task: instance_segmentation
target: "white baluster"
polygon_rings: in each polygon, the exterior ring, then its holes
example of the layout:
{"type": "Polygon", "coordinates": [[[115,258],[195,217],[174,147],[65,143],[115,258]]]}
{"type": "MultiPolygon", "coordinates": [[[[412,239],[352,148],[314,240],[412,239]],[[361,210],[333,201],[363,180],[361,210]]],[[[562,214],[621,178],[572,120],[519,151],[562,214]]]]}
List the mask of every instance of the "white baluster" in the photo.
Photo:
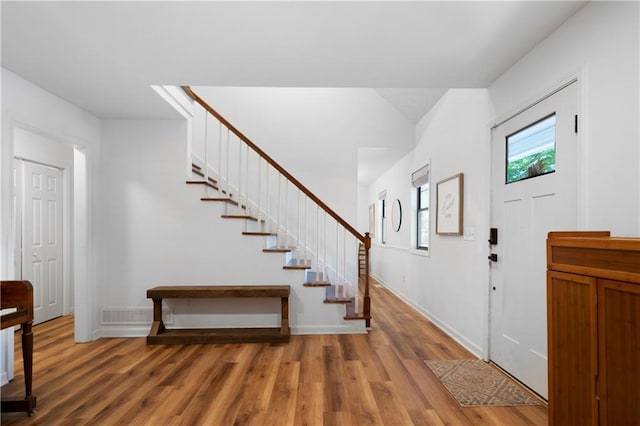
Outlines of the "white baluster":
{"type": "Polygon", "coordinates": [[[222,172],[221,168],[222,164],[222,124],[219,120],[219,124],[218,153],[218,169],[217,173],[218,177],[218,185],[217,185],[219,189],[222,189],[222,172]]]}
{"type": "Polygon", "coordinates": [[[319,276],[320,266],[319,262],[320,256],[320,235],[319,212],[319,205],[316,204],[316,257],[315,264],[316,262],[315,272],[315,281],[318,282],[319,280],[319,276]]]}
{"type": "MultiPolygon", "coordinates": [[[[231,196],[230,173],[229,169],[231,168],[229,167],[230,161],[230,131],[227,127],[226,148],[226,163],[225,167],[226,177],[226,184],[227,196],[231,196]]],[[[225,212],[227,209],[228,203],[225,203],[225,212]]]]}
{"type": "Polygon", "coordinates": [[[347,293],[347,288],[346,288],[348,284],[347,273],[347,260],[346,239],[346,228],[343,228],[343,257],[344,255],[343,264],[343,277],[344,275],[343,297],[346,297],[347,293]]]}
{"type": "Polygon", "coordinates": [[[260,157],[257,157],[258,165],[258,196],[257,205],[258,217],[261,228],[262,229],[264,230],[261,220],[262,220],[262,210],[261,206],[262,196],[262,181],[261,177],[262,173],[262,162],[260,157]]]}
{"type": "Polygon", "coordinates": [[[288,192],[289,194],[288,182],[286,179],[284,183],[285,187],[285,207],[284,209],[285,213],[284,230],[286,238],[285,246],[289,248],[289,234],[288,230],[289,226],[288,202],[288,192]]]}
{"type": "MultiPolygon", "coordinates": [[[[270,203],[271,205],[270,198],[270,166],[268,162],[266,162],[266,178],[267,176],[266,183],[266,215],[267,231],[271,232],[270,231],[271,227],[270,226],[270,203]]],[[[277,241],[277,236],[276,239],[277,241]]]]}
{"type": "Polygon", "coordinates": [[[281,177],[280,172],[277,173],[278,187],[278,191],[277,212],[278,223],[277,232],[278,236],[277,238],[278,242],[281,242],[280,236],[281,232],[281,226],[282,222],[281,218],[282,218],[281,214],[282,208],[281,185],[281,177]]]}
{"type": "Polygon", "coordinates": [[[311,256],[308,256],[309,244],[309,230],[308,221],[307,206],[308,198],[305,194],[304,197],[304,220],[305,238],[305,242],[304,246],[305,250],[305,259],[311,256]]]}
{"type": "Polygon", "coordinates": [[[336,286],[339,285],[339,278],[338,280],[339,274],[339,230],[337,221],[336,221],[335,250],[335,262],[334,266],[335,268],[336,282],[336,286]]]}
{"type": "Polygon", "coordinates": [[[209,113],[205,113],[204,134],[204,165],[202,171],[204,175],[203,178],[205,182],[204,189],[205,187],[205,193],[208,193],[208,175],[209,177],[208,170],[208,117],[209,113]]]}
{"type": "Polygon", "coordinates": [[[297,233],[296,237],[297,247],[297,258],[301,261],[303,257],[303,252],[301,244],[301,234],[302,236],[301,227],[301,217],[300,210],[301,212],[300,199],[301,192],[298,188],[296,203],[297,225],[297,233]]]}
{"type": "Polygon", "coordinates": [[[248,145],[243,143],[243,144],[245,148],[245,164],[246,162],[245,171],[245,197],[247,208],[247,214],[249,214],[249,202],[250,198],[249,187],[249,147],[248,145]]]}
{"type": "Polygon", "coordinates": [[[242,142],[238,137],[238,183],[237,187],[238,195],[238,201],[241,207],[242,203],[242,142]]]}
{"type": "Polygon", "coordinates": [[[327,259],[328,240],[327,225],[327,213],[325,210],[324,215],[324,247],[323,268],[324,276],[326,281],[328,281],[327,259]]]}

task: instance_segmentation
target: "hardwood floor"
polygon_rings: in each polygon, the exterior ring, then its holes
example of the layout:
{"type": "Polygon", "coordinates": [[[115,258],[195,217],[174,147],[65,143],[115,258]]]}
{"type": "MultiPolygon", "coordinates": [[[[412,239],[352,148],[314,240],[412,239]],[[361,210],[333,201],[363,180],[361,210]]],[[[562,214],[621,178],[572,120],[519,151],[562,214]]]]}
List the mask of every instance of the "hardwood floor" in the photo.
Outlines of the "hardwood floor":
{"type": "MultiPolygon", "coordinates": [[[[146,425],[377,425],[547,425],[547,410],[545,406],[461,408],[424,364],[423,359],[465,359],[474,357],[435,326],[386,290],[372,286],[373,331],[366,335],[292,336],[288,344],[229,344],[174,346],[147,346],[144,338],[108,338],[82,344],[73,344],[73,317],[66,317],[35,326],[34,377],[34,392],[38,400],[38,412],[30,418],[23,413],[2,413],[2,425],[44,424],[146,425]]],[[[16,338],[15,380],[1,389],[4,396],[22,396],[23,378],[19,342],[16,338]]]]}

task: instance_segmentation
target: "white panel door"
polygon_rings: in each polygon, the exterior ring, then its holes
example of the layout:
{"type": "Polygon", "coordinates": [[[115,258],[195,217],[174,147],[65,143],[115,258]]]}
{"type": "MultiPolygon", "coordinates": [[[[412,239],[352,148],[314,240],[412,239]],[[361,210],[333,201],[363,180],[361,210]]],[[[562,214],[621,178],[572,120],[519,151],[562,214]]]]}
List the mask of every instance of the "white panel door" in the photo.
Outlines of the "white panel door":
{"type": "Polygon", "coordinates": [[[22,232],[22,278],[31,282],[34,288],[34,320],[35,324],[61,316],[63,311],[63,266],[62,257],[63,251],[62,236],[62,172],[58,169],[24,161],[24,186],[22,232]]]}
{"type": "Polygon", "coordinates": [[[577,83],[573,83],[545,100],[494,129],[492,140],[492,184],[491,227],[498,228],[498,243],[492,247],[492,253],[497,255],[497,260],[491,262],[490,359],[543,397],[547,397],[546,270],[546,236],[549,231],[575,231],[577,224],[577,140],[575,121],[577,110],[577,83]],[[545,146],[544,153],[550,152],[548,147],[555,142],[555,171],[541,170],[550,167],[552,161],[542,156],[540,146],[545,146]],[[522,180],[507,182],[516,178],[515,164],[520,166],[522,180]],[[508,148],[512,166],[508,166],[507,153],[508,148]],[[555,128],[550,127],[555,120],[555,128]]]}

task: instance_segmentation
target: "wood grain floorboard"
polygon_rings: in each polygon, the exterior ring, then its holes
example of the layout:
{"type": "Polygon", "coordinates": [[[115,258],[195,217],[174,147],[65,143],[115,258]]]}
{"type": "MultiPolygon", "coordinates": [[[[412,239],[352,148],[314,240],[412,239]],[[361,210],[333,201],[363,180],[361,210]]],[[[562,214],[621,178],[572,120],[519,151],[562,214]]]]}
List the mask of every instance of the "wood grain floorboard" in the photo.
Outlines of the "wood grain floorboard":
{"type": "MultiPolygon", "coordinates": [[[[2,425],[257,425],[261,426],[318,425],[547,425],[547,406],[485,407],[461,407],[442,385],[424,363],[424,359],[474,359],[472,355],[441,330],[381,286],[371,288],[373,320],[371,332],[363,335],[328,335],[292,336],[288,344],[239,344],[147,346],[145,338],[113,338],[78,344],[73,342],[73,317],[64,317],[34,327],[34,393],[38,399],[38,412],[30,418],[22,413],[2,413],[2,425]]],[[[20,337],[16,334],[15,379],[2,388],[2,396],[21,396],[24,384],[20,350],[20,337]]]]}

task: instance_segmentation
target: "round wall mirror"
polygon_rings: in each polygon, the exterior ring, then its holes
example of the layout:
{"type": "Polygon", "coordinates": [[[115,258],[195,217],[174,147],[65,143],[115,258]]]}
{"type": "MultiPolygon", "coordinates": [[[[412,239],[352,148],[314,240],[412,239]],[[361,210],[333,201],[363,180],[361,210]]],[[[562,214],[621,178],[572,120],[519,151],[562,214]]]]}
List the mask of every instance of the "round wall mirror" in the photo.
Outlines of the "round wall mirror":
{"type": "Polygon", "coordinates": [[[401,228],[402,216],[402,209],[400,199],[396,199],[393,201],[391,215],[392,227],[394,231],[398,232],[401,228]]]}

